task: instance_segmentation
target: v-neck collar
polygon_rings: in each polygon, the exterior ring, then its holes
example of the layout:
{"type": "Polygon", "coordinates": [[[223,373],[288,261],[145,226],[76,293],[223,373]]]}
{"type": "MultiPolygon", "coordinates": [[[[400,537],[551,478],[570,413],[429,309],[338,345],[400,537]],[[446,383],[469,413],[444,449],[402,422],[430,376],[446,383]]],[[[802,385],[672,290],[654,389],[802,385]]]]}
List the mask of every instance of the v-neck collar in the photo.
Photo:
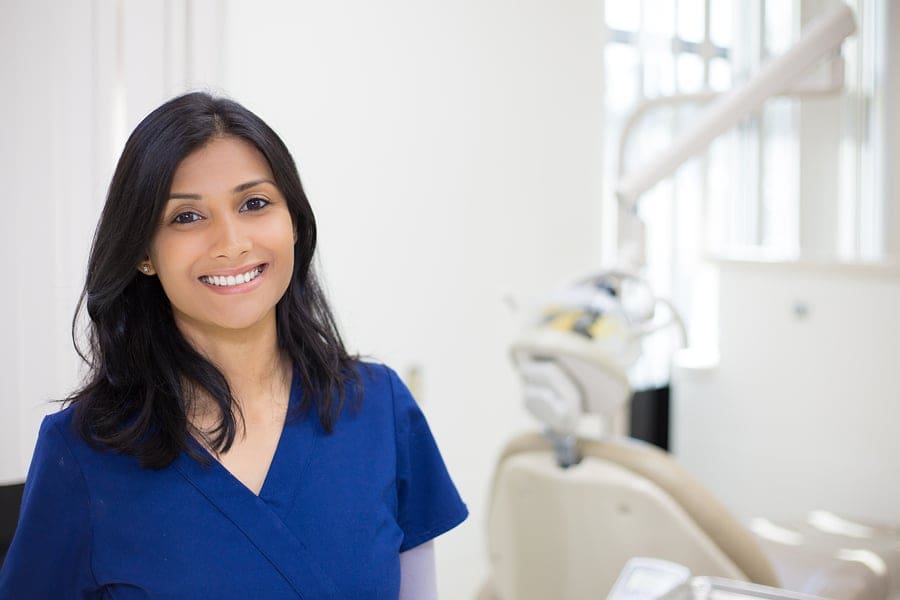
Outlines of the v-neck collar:
{"type": "Polygon", "coordinates": [[[314,408],[307,415],[300,415],[298,409],[302,396],[302,387],[295,367],[293,374],[288,411],[276,449],[259,495],[255,494],[214,458],[195,440],[189,442],[209,457],[210,464],[204,465],[182,452],[173,464],[174,468],[203,496],[233,523],[303,597],[322,598],[336,597],[335,586],[318,566],[315,558],[307,546],[285,523],[298,490],[303,484],[303,476],[312,457],[321,430],[314,408]]]}
{"type": "MultiPolygon", "coordinates": [[[[298,370],[294,365],[288,406],[285,419],[277,445],[258,497],[284,516],[291,509],[297,490],[301,487],[303,476],[312,457],[321,430],[314,407],[310,407],[307,414],[301,414],[299,408],[303,395],[303,391],[298,370]]],[[[232,478],[251,494],[253,493],[229,473],[232,478]]]]}
{"type": "Polygon", "coordinates": [[[302,483],[302,477],[311,458],[321,430],[315,410],[312,406],[306,414],[300,414],[299,407],[304,394],[298,370],[294,365],[286,416],[268,469],[259,493],[255,493],[236,477],[204,447],[192,438],[188,440],[194,448],[207,457],[209,465],[204,467],[183,452],[176,463],[182,473],[191,473],[197,481],[204,481],[232,488],[233,493],[248,494],[260,499],[283,516],[290,510],[297,491],[302,483]]]}

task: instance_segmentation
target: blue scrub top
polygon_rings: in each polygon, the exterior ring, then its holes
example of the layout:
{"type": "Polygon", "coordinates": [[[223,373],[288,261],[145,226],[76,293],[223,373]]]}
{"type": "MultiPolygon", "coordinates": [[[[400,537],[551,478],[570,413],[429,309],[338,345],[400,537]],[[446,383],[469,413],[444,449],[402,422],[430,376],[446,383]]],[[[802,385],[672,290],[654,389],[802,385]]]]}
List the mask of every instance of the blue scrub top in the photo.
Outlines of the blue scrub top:
{"type": "MultiPolygon", "coordinates": [[[[465,520],[467,511],[450,478],[422,412],[395,373],[382,365],[362,365],[359,369],[365,392],[357,410],[352,385],[333,434],[326,434],[314,414],[287,420],[260,494],[256,496],[216,461],[205,467],[183,453],[172,465],[160,470],[142,469],[134,457],[91,449],[71,428],[72,407],[44,418],[26,483],[19,525],[0,574],[0,598],[300,598],[385,599],[399,596],[399,553],[430,540],[465,520]]],[[[295,408],[303,392],[295,374],[290,401],[295,408]]]]}

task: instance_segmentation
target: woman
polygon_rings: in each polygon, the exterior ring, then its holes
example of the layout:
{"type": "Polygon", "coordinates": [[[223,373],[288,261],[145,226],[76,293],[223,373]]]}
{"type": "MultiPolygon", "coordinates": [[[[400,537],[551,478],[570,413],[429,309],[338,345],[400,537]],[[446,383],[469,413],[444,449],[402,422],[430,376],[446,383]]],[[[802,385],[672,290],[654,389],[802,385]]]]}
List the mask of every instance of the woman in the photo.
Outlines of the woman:
{"type": "Polygon", "coordinates": [[[434,598],[432,539],[460,523],[468,514],[449,477],[420,410],[397,376],[386,367],[362,363],[347,354],[311,265],[316,242],[315,221],[290,154],[278,136],[258,117],[232,101],[194,92],[169,101],[146,117],[129,137],[113,178],[92,247],[82,302],[90,318],[89,378],[64,410],[44,419],[29,473],[17,532],[0,575],[0,598],[98,597],[263,598],[434,598]]]}

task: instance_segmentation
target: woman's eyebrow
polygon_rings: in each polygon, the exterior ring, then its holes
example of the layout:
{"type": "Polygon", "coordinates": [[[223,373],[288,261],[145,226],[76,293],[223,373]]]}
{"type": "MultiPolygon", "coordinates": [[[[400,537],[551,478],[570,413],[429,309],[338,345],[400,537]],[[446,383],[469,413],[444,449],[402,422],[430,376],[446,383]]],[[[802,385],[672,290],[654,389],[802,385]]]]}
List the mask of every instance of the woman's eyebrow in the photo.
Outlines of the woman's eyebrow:
{"type": "Polygon", "coordinates": [[[202,198],[200,194],[177,193],[173,193],[169,195],[169,200],[181,199],[192,200],[201,200],[202,198]]]}
{"type": "MultiPolygon", "coordinates": [[[[277,187],[274,181],[267,178],[258,179],[243,183],[233,188],[232,193],[239,193],[245,191],[263,183],[267,183],[277,187]]],[[[181,199],[186,200],[201,200],[202,198],[201,194],[187,193],[173,193],[169,195],[169,200],[181,199]]]]}
{"type": "Polygon", "coordinates": [[[267,183],[276,186],[275,182],[267,178],[262,178],[254,180],[238,185],[231,191],[234,193],[239,193],[256,186],[262,183],[267,183]]]}

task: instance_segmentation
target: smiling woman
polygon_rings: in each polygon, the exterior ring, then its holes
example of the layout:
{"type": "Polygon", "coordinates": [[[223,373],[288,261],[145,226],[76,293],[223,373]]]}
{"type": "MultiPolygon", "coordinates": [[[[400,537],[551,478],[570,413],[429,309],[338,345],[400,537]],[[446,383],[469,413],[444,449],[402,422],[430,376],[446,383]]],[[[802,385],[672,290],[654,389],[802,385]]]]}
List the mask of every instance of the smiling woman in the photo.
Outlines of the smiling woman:
{"type": "Polygon", "coordinates": [[[290,154],[278,136],[255,115],[234,102],[195,92],[172,100],[148,115],[130,136],[117,167],[94,240],[82,302],[89,316],[88,382],[68,399],[68,407],[44,420],[26,484],[19,525],[0,575],[0,597],[175,597],[434,598],[432,539],[463,521],[468,514],[448,474],[421,411],[396,374],[385,366],[363,363],[346,352],[311,265],[316,243],[315,221],[290,154]]]}

